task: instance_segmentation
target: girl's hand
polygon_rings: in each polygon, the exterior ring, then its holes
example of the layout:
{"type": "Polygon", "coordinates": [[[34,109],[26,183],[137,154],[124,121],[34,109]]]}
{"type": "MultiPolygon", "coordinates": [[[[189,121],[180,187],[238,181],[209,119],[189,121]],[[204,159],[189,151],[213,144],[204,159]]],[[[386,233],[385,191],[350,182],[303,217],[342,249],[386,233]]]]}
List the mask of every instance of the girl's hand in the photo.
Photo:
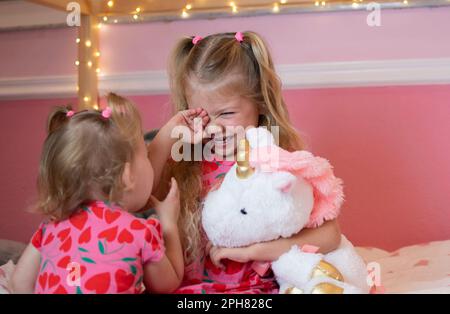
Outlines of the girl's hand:
{"type": "Polygon", "coordinates": [[[170,129],[170,133],[176,127],[180,126],[184,127],[188,127],[190,131],[190,138],[187,140],[183,138],[186,141],[193,144],[197,144],[200,143],[205,135],[204,129],[208,123],[209,123],[210,119],[206,111],[202,108],[194,108],[196,109],[191,109],[180,111],[173,116],[166,125],[165,127],[170,129]]]}
{"type": "Polygon", "coordinates": [[[173,178],[171,178],[171,183],[170,190],[166,197],[163,201],[160,201],[151,194],[150,198],[156,211],[164,232],[173,230],[177,228],[177,222],[179,217],[180,209],[180,198],[178,186],[176,180],[173,178]]]}
{"type": "Polygon", "coordinates": [[[238,248],[225,248],[212,246],[207,247],[207,253],[209,248],[209,254],[212,262],[215,266],[219,268],[224,269],[224,267],[220,260],[227,259],[241,263],[245,263],[254,260],[253,255],[254,257],[254,246],[252,245],[246,247],[238,248]]]}

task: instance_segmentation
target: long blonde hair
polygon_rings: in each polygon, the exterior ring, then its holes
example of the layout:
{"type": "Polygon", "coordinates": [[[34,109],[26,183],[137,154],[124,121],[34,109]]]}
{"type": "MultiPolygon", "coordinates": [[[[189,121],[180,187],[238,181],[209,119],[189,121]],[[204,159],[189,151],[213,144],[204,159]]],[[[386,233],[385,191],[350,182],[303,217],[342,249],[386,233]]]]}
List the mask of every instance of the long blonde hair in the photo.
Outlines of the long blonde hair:
{"type": "Polygon", "coordinates": [[[55,221],[64,220],[79,209],[81,205],[91,200],[100,200],[114,202],[120,205],[121,196],[123,192],[122,175],[126,162],[131,162],[134,157],[139,138],[143,137],[140,116],[134,105],[118,95],[110,94],[107,97],[108,105],[112,110],[111,118],[105,118],[100,111],[90,110],[73,113],[68,107],[58,107],[49,116],[47,123],[47,135],[42,152],[37,183],[38,191],[38,199],[33,210],[46,216],[51,220],[55,221]]]}
{"type": "MultiPolygon", "coordinates": [[[[177,112],[188,108],[188,104],[186,92],[189,82],[193,78],[201,84],[208,84],[220,82],[226,82],[226,89],[238,93],[258,106],[260,113],[259,126],[279,126],[279,145],[283,148],[289,150],[299,150],[303,148],[303,144],[297,132],[291,124],[286,106],[281,94],[281,82],[275,71],[273,62],[264,40],[255,32],[243,32],[243,42],[236,41],[235,33],[221,33],[208,36],[202,39],[194,45],[191,37],[181,39],[173,51],[169,66],[169,71],[172,101],[177,112]]],[[[181,161],[172,165],[170,174],[177,179],[181,193],[181,212],[180,227],[186,260],[190,262],[201,256],[203,245],[200,220],[201,216],[200,208],[202,191],[200,162],[188,161],[181,161]]]]}

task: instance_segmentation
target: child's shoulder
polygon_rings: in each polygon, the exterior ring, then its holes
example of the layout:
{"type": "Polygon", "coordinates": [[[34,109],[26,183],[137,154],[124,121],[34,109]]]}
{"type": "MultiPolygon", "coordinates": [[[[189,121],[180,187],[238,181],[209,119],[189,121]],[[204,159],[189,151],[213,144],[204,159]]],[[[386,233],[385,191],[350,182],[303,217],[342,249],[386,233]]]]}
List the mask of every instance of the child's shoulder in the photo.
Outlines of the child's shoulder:
{"type": "Polygon", "coordinates": [[[148,221],[145,219],[137,217],[126,211],[119,206],[101,201],[92,201],[82,205],[67,219],[59,221],[53,221],[49,220],[45,221],[41,224],[39,229],[43,232],[50,230],[59,230],[74,229],[78,231],[82,231],[88,227],[100,228],[117,227],[120,229],[125,228],[129,228],[133,230],[139,230],[141,225],[148,225],[148,221]]]}
{"type": "Polygon", "coordinates": [[[64,243],[66,239],[72,238],[69,242],[77,243],[87,245],[95,238],[100,239],[104,239],[108,242],[131,243],[140,243],[153,234],[161,234],[161,227],[159,221],[153,218],[147,219],[136,217],[124,210],[118,206],[104,202],[98,201],[93,201],[81,206],[73,215],[66,219],[61,221],[44,221],[32,237],[32,244],[39,249],[47,244],[51,243],[53,239],[64,243]]]}
{"type": "Polygon", "coordinates": [[[123,209],[119,206],[112,204],[100,201],[96,201],[90,203],[86,210],[88,210],[90,214],[94,215],[97,219],[109,225],[114,224],[124,226],[126,225],[135,230],[140,228],[141,224],[147,225],[150,219],[139,218],[123,209]]]}

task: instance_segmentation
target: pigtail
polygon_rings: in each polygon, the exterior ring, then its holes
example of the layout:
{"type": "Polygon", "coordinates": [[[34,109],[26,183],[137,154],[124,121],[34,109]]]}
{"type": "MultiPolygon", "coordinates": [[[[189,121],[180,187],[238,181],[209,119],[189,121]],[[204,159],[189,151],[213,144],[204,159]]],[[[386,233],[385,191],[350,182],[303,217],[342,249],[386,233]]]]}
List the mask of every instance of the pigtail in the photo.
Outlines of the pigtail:
{"type": "MultiPolygon", "coordinates": [[[[181,161],[176,163],[168,162],[163,172],[165,174],[160,181],[160,185],[167,187],[171,176],[173,176],[177,181],[180,191],[180,201],[181,209],[180,213],[179,226],[184,254],[185,263],[191,263],[202,256],[202,242],[200,230],[201,226],[200,222],[201,218],[200,212],[198,209],[200,205],[199,197],[202,189],[201,180],[201,172],[200,163],[196,161],[181,161]]],[[[169,60],[168,69],[171,92],[171,100],[174,106],[175,112],[187,109],[188,105],[185,93],[185,78],[187,65],[194,51],[201,51],[205,40],[193,37],[185,37],[178,42],[172,52],[169,60]]]]}
{"type": "Polygon", "coordinates": [[[72,109],[70,105],[64,107],[63,106],[57,107],[49,114],[47,121],[47,125],[46,130],[47,130],[47,134],[49,134],[55,131],[64,125],[65,125],[69,118],[68,113],[73,110],[72,109]]]}
{"type": "Polygon", "coordinates": [[[257,66],[257,72],[259,76],[259,87],[262,97],[261,101],[266,105],[269,112],[264,115],[268,125],[274,125],[277,120],[277,125],[280,129],[280,146],[285,149],[290,150],[298,150],[303,149],[303,144],[298,135],[298,133],[292,126],[285,103],[282,97],[282,86],[281,81],[276,73],[273,62],[265,42],[257,33],[251,32],[244,32],[244,43],[250,44],[252,56],[256,62],[257,66]]]}
{"type": "Polygon", "coordinates": [[[142,121],[138,110],[136,106],[129,100],[121,96],[111,92],[106,95],[107,107],[111,109],[111,117],[114,122],[129,141],[136,145],[138,140],[139,140],[143,137],[142,128],[142,121]]]}
{"type": "Polygon", "coordinates": [[[187,109],[187,101],[184,94],[182,85],[184,80],[183,76],[185,75],[185,66],[188,59],[190,53],[193,49],[194,45],[192,37],[185,37],[180,40],[172,51],[168,66],[169,80],[171,92],[171,99],[176,108],[177,111],[187,109]]]}

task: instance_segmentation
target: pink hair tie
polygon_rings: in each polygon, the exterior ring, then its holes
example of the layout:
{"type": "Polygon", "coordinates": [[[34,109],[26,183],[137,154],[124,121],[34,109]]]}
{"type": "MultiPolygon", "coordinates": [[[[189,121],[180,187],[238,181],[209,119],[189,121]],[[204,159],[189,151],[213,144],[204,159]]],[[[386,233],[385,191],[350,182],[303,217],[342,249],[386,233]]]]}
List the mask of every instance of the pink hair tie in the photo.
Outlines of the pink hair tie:
{"type": "Polygon", "coordinates": [[[242,41],[243,43],[244,37],[244,36],[241,32],[237,32],[235,35],[236,40],[241,43],[242,41]]]}
{"type": "Polygon", "coordinates": [[[71,110],[66,113],[66,117],[70,118],[71,117],[76,113],[72,110],[71,110]]]}
{"type": "Polygon", "coordinates": [[[200,36],[195,36],[192,40],[192,42],[195,46],[200,40],[204,39],[200,36]]]}
{"type": "Polygon", "coordinates": [[[112,111],[113,110],[109,107],[106,107],[102,112],[102,116],[107,119],[111,117],[112,111]]]}

